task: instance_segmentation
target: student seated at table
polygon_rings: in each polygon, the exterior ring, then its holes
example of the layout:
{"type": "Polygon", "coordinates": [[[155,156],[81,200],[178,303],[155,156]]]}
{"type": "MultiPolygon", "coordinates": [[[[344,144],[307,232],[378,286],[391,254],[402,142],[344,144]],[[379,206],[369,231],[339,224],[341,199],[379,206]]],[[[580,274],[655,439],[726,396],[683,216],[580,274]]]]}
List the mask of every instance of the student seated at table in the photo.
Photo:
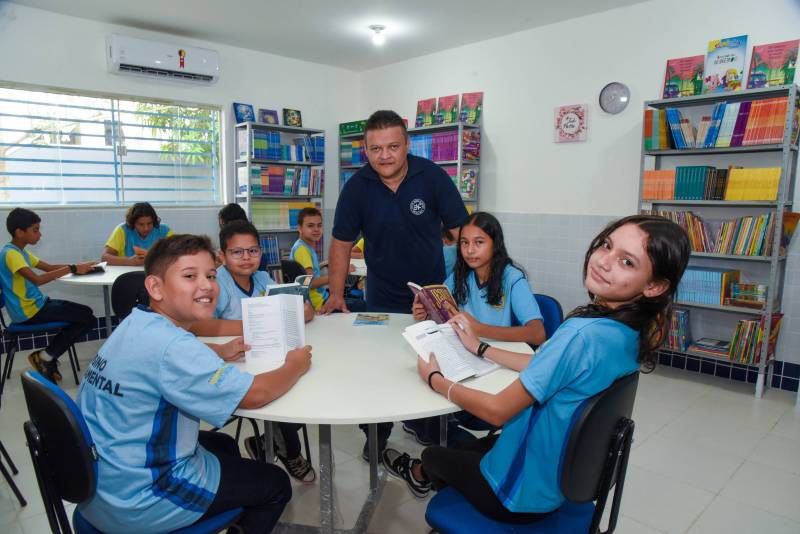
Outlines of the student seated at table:
{"type": "MultiPolygon", "coordinates": [[[[478,336],[503,341],[520,341],[538,345],[544,342],[545,334],[541,313],[524,272],[509,256],[506,249],[501,225],[494,216],[486,212],[476,212],[469,216],[460,229],[458,250],[454,270],[444,281],[460,307],[459,318],[470,325],[478,336]]],[[[427,311],[416,296],[411,309],[416,320],[427,320],[427,311]]]]}
{"type": "MultiPolygon", "coordinates": [[[[311,346],[288,351],[285,363],[279,369],[253,376],[226,362],[186,330],[196,321],[211,318],[217,302],[218,290],[212,245],[206,236],[174,235],[156,243],[145,258],[145,286],[150,298],[150,308],[136,308],[114,331],[89,366],[76,398],[96,445],[99,460],[96,495],[79,506],[79,511],[90,523],[103,532],[169,532],[233,508],[245,507],[239,525],[247,533],[270,532],[276,523],[293,493],[287,476],[278,466],[241,457],[234,439],[224,433],[199,432],[200,419],[221,427],[237,408],[250,409],[260,407],[283,395],[308,371],[311,361],[311,346]]],[[[238,339],[237,354],[228,354],[228,359],[239,357],[245,348],[238,339]]]]}
{"type": "Polygon", "coordinates": [[[144,264],[144,258],[148,249],[152,247],[154,243],[163,237],[169,236],[173,233],[167,225],[163,224],[150,203],[146,202],[141,202],[135,204],[128,209],[124,222],[117,226],[110,235],[106,243],[102,259],[112,265],[140,266],[144,264]]]}
{"type": "Polygon", "coordinates": [[[413,494],[421,498],[431,490],[452,486],[483,514],[495,520],[510,523],[536,522],[561,506],[565,500],[559,486],[559,460],[573,415],[582,402],[609,387],[614,381],[643,367],[651,370],[656,363],[656,350],[668,334],[670,309],[677,286],[689,260],[690,248],[687,234],[678,225],[658,216],[635,215],[612,222],[592,240],[584,259],[583,278],[591,302],[572,311],[562,325],[534,356],[514,353],[489,346],[479,340],[471,325],[462,318],[451,321],[469,351],[520,372],[518,379],[497,394],[486,393],[444,379],[434,355],[427,362],[418,358],[418,374],[432,389],[468,411],[503,428],[501,434],[483,438],[458,449],[430,447],[423,450],[421,461],[387,448],[382,459],[390,473],[405,480],[413,494]]]}
{"type": "Polygon", "coordinates": [[[73,264],[50,264],[38,258],[24,248],[29,245],[36,245],[41,238],[41,219],[35,212],[22,208],[13,208],[7,216],[6,227],[12,239],[0,252],[0,284],[5,305],[12,322],[29,325],[52,322],[67,322],[69,326],[60,330],[45,349],[32,352],[28,357],[31,367],[57,384],[63,379],[58,367],[58,358],[89,329],[95,326],[96,320],[91,309],[87,306],[69,301],[52,299],[43,294],[39,286],[71,273],[84,274],[90,271],[96,263],[88,262],[73,264]],[[44,274],[38,274],[34,269],[41,270],[44,274]]]}
{"type": "MultiPolygon", "coordinates": [[[[223,265],[217,269],[217,279],[219,287],[219,295],[212,319],[200,320],[192,326],[191,331],[198,335],[212,336],[231,335],[242,335],[242,298],[266,295],[267,287],[276,284],[266,272],[257,270],[261,252],[259,245],[257,229],[247,221],[236,220],[225,225],[220,232],[220,247],[219,258],[223,265]]],[[[283,463],[290,475],[304,483],[312,483],[317,475],[310,463],[302,456],[298,433],[301,425],[290,423],[279,423],[276,437],[278,444],[278,458],[283,463]]],[[[252,458],[258,459],[265,448],[257,443],[254,437],[245,439],[245,447],[252,458]]],[[[314,318],[314,311],[310,304],[305,302],[305,318],[308,322],[314,318]]]]}
{"type": "MultiPolygon", "coordinates": [[[[218,217],[220,230],[225,225],[231,222],[241,220],[249,222],[249,220],[245,211],[238,203],[230,203],[219,210],[218,217]]],[[[262,254],[258,269],[262,271],[267,271],[269,264],[268,256],[266,254],[262,254]]]]}

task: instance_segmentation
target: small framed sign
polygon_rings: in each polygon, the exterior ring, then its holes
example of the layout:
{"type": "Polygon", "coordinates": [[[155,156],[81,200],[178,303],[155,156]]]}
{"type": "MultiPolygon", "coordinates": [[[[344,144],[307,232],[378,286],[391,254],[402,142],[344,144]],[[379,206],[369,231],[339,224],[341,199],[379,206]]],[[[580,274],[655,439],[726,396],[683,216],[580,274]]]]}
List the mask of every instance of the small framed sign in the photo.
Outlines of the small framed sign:
{"type": "Polygon", "coordinates": [[[560,106],[555,108],[555,117],[554,140],[557,143],[580,142],[586,141],[588,125],[587,120],[587,114],[588,106],[584,104],[579,105],[574,105],[560,106]]]}

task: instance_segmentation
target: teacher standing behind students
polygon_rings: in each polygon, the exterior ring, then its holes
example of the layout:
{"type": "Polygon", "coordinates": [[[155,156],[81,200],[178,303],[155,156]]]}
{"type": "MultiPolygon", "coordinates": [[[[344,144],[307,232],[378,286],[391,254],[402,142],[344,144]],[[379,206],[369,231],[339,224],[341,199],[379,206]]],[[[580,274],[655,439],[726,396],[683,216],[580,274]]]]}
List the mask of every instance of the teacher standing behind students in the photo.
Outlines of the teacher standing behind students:
{"type": "Polygon", "coordinates": [[[458,191],[445,171],[429,160],[408,154],[409,138],[404,121],[395,111],[381,110],[372,114],[366,122],[365,143],[369,164],[364,166],[348,180],[340,195],[336,209],[329,258],[329,283],[330,297],[320,310],[325,314],[337,310],[347,311],[344,299],[344,287],[353,243],[362,232],[369,252],[365,259],[368,271],[367,284],[367,306],[370,311],[409,313],[414,296],[406,285],[410,280],[421,285],[442,283],[446,275],[442,251],[441,228],[458,229],[468,215],[458,191]]]}

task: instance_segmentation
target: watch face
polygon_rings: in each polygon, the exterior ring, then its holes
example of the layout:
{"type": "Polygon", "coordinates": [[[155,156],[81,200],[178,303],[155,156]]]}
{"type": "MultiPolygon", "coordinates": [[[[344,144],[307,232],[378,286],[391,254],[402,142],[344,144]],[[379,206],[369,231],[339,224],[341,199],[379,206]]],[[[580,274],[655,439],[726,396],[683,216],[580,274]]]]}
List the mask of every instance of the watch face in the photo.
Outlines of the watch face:
{"type": "Polygon", "coordinates": [[[627,86],[618,82],[612,82],[607,85],[601,90],[599,98],[599,103],[602,110],[611,114],[617,114],[624,110],[628,104],[630,97],[630,92],[627,86]]]}

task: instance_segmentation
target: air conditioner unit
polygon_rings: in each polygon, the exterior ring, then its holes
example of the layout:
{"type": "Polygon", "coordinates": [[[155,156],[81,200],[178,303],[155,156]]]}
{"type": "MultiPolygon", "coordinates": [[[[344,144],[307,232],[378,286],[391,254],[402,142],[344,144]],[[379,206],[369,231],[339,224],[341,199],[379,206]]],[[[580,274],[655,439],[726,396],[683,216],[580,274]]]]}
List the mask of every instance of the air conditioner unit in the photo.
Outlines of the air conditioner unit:
{"type": "Polygon", "coordinates": [[[115,34],[110,34],[106,40],[106,55],[108,71],[118,74],[127,74],[146,77],[205,84],[216,83],[220,73],[219,54],[213,50],[164,43],[115,34]]]}

